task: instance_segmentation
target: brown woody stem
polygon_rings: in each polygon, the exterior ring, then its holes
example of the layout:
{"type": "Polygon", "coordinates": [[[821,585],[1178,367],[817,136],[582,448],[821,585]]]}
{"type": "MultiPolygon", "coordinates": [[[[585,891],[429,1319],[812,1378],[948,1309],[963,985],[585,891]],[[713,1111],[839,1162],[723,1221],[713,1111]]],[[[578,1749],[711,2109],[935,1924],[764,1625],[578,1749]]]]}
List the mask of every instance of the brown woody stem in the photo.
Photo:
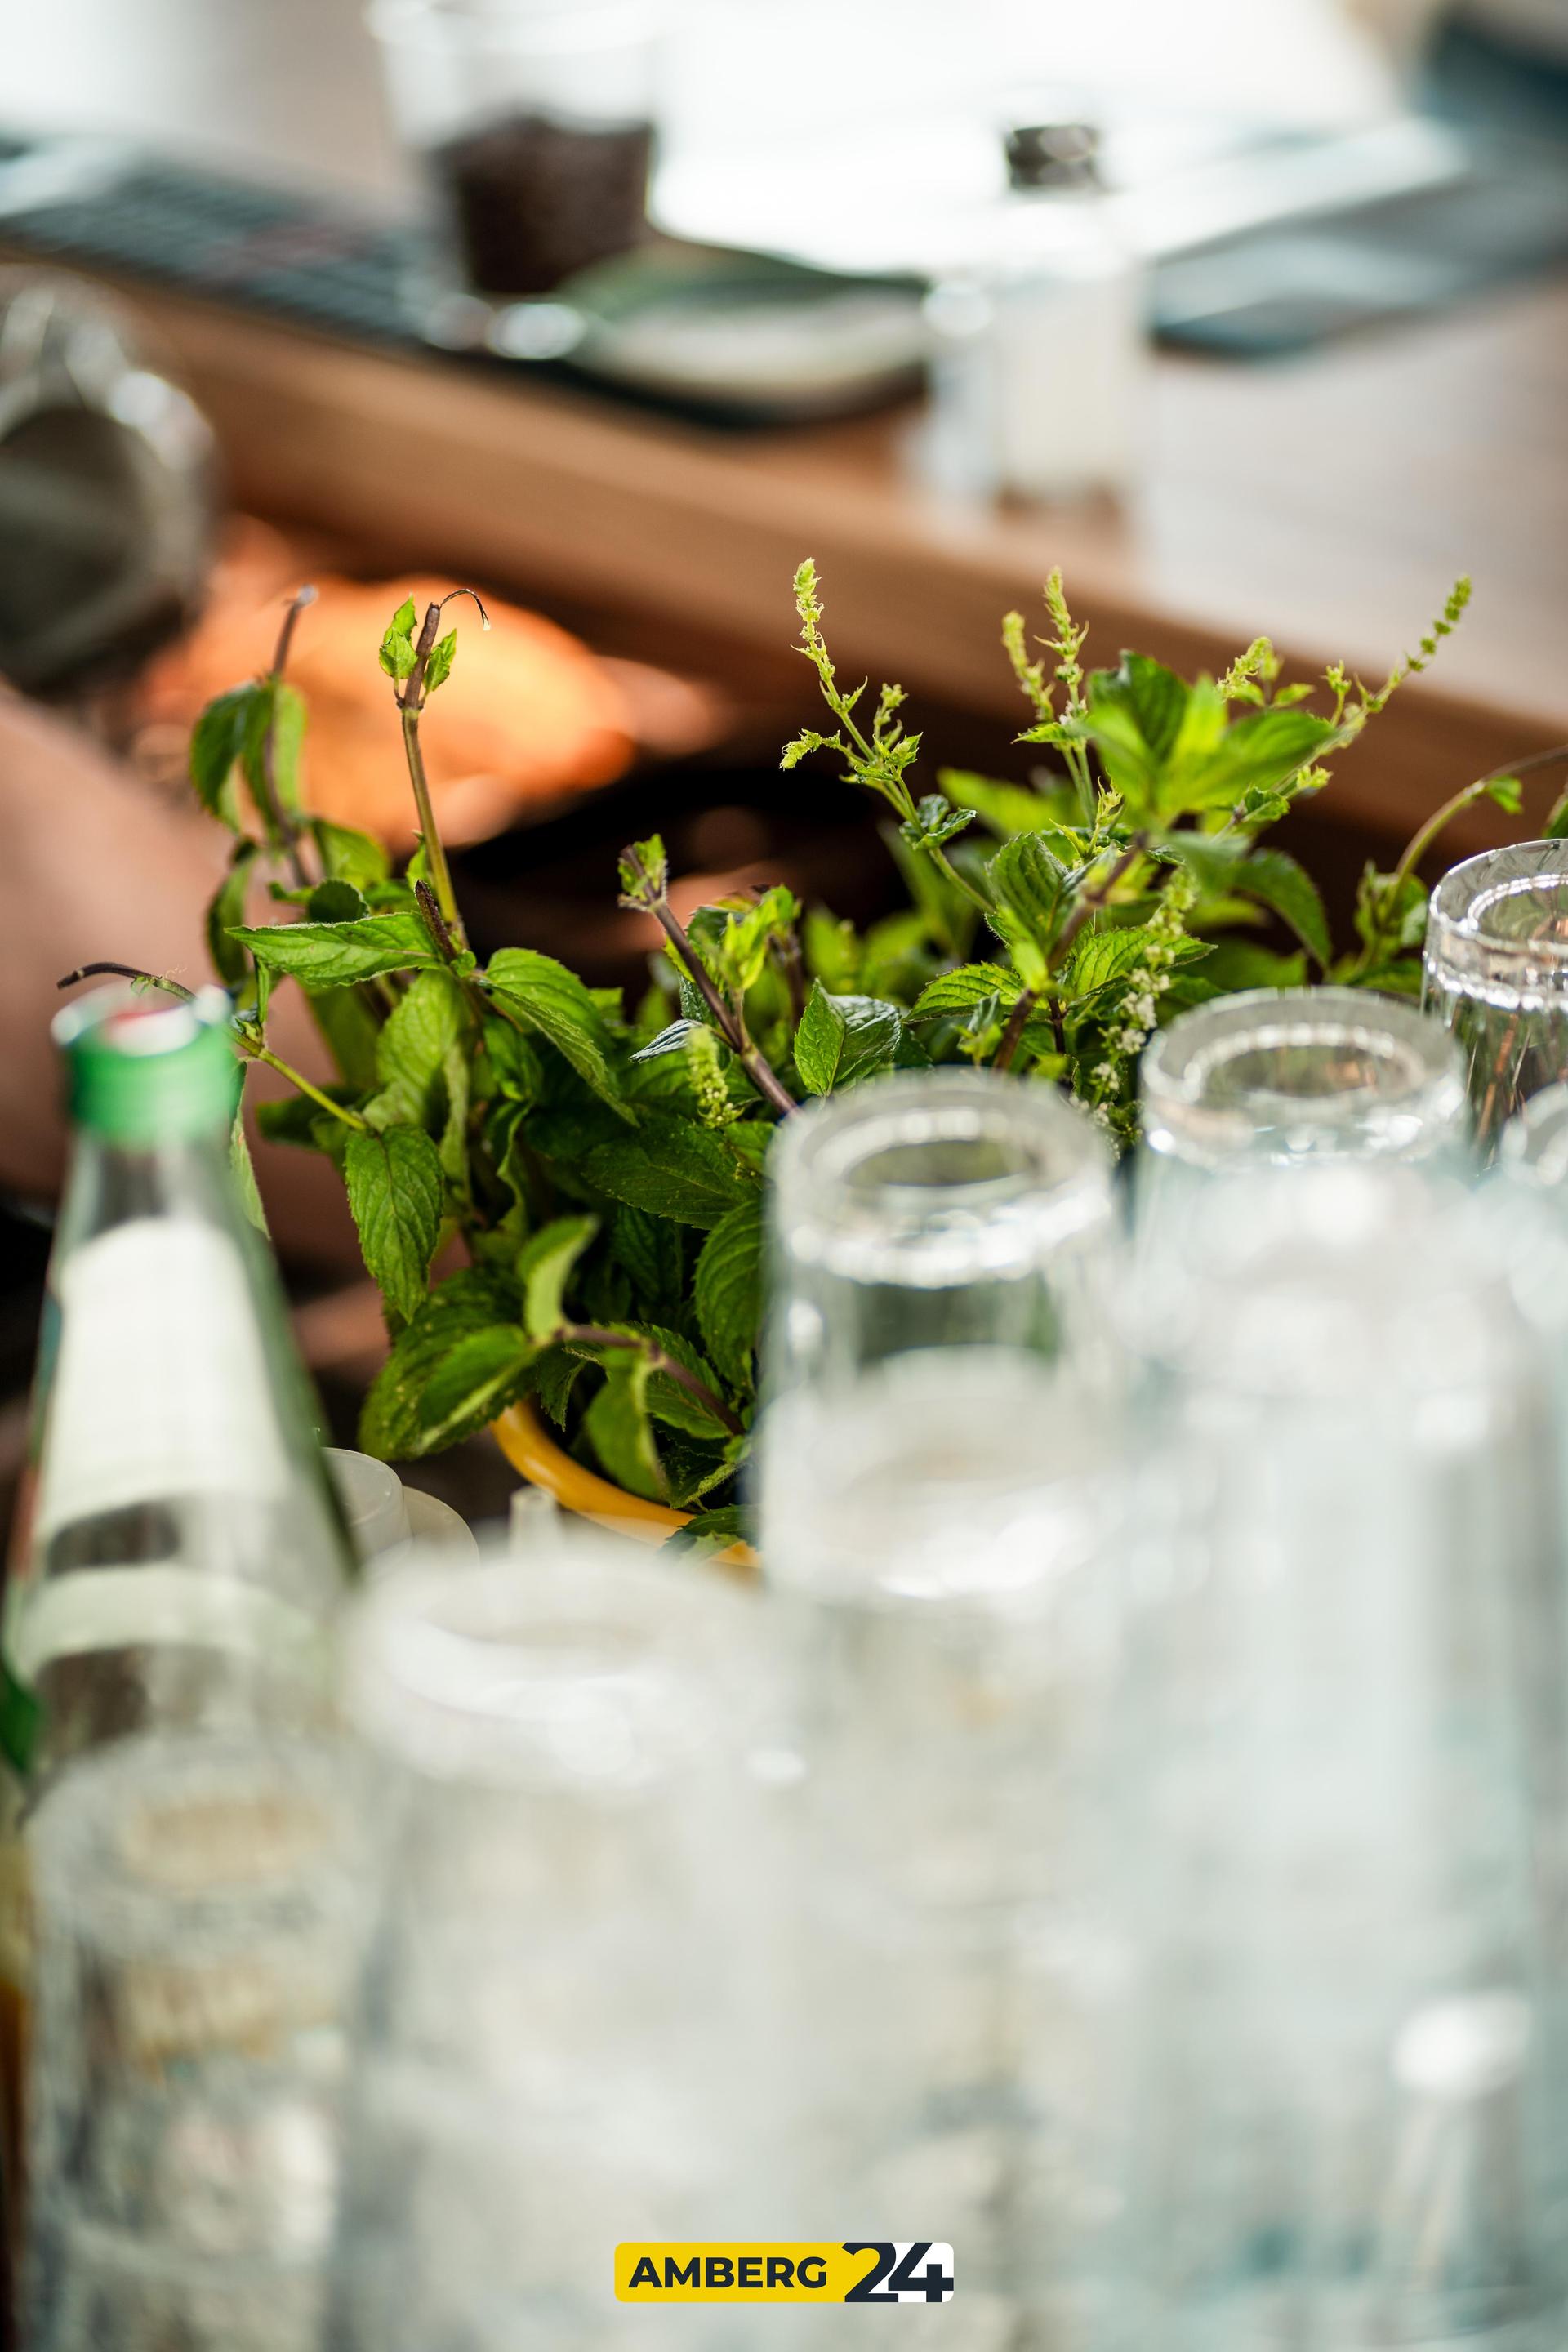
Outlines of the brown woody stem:
{"type": "Polygon", "coordinates": [[[108,961],[99,961],[81,965],[59,979],[57,983],[58,989],[63,990],[89,978],[103,976],[121,977],[155,986],[186,1002],[194,1001],[195,992],[169,977],[153,973],[128,964],[108,961]]]}
{"type": "Polygon", "coordinates": [[[1035,992],[1026,989],[1020,994],[1013,1008],[993,1064],[995,1071],[1005,1071],[1010,1068],[1019,1045],[1026,1024],[1038,1000],[1035,992]]]}
{"type": "Polygon", "coordinates": [[[758,1048],[752,1043],[735,1012],[727,1004],[694,949],[663,890],[656,889],[634,850],[626,852],[626,861],[640,885],[639,895],[624,902],[655,916],[722,1034],[760,1093],[784,1117],[799,1108],[758,1048]]]}

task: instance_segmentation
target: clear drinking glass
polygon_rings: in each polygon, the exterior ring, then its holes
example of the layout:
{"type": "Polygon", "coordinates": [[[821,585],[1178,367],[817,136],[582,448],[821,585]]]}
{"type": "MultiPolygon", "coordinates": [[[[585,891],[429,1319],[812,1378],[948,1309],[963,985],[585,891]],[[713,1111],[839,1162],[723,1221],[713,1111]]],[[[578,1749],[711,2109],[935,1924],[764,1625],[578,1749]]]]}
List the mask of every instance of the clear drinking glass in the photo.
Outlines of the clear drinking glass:
{"type": "Polygon", "coordinates": [[[1527,1097],[1568,1077],[1568,841],[1517,844],[1468,860],[1451,869],[1431,896],[1425,953],[1424,1003],[1453,1030],[1465,1069],[1479,1149],[1489,1160],[1507,1120],[1527,1097]]]}
{"type": "Polygon", "coordinates": [[[1467,1151],[1467,1105],[1458,1053],[1439,1024],[1407,1003],[1353,989],[1244,992],[1184,1013],[1152,1041],[1140,1066],[1142,1140],[1135,1169],[1135,1219],[1141,1261],[1146,1269],[1179,1257],[1194,1204],[1217,1172],[1362,1159],[1463,1167],[1467,1151]]]}
{"type": "Polygon", "coordinates": [[[1559,1907],[1563,1649],[1549,1426],[1539,1354],[1505,1287],[1434,1191],[1409,1171],[1344,1168],[1250,1180],[1215,1192],[1194,1308],[1167,1379],[1162,1451],[1140,1510],[1140,1612],[1125,1714],[1148,1764],[1121,1853],[1143,1967],[1126,2175],[1131,2296],[1119,2345],[1180,2352],[1274,2352],[1280,2347],[1468,2346],[1480,2352],[1548,2352],[1568,2324],[1564,2262],[1565,2120],[1559,1907]]]}
{"type": "Polygon", "coordinates": [[[574,273],[637,246],[647,235],[647,195],[654,147],[660,14],[650,0],[374,0],[368,17],[382,50],[395,119],[422,167],[428,212],[426,253],[414,295],[422,325],[440,343],[489,346],[520,357],[551,357],[571,347],[578,328],[570,308],[551,299],[574,273]]]}
{"type": "Polygon", "coordinates": [[[769,1860],[767,1787],[745,1760],[768,1730],[752,1649],[754,1603],[689,1562],[675,1570],[628,1561],[621,1549],[565,1539],[545,1554],[466,1568],[444,1559],[396,1572],[367,1598],[349,1633],[346,1705],[378,1762],[390,1811],[394,1865],[370,1962],[336,2320],[342,2343],[374,2352],[459,2345],[472,2352],[544,2352],[545,2347],[732,2341],[733,2315],[683,2306],[668,2318],[614,2302],[611,2256],[617,2242],[765,2238],[774,2231],[759,2146],[782,2128],[769,2084],[776,1948],[766,1923],[779,1879],[769,1860]]]}
{"type": "Polygon", "coordinates": [[[776,1306],[768,1341],[773,1391],[848,1390],[869,1368],[912,1350],[1005,1348],[1085,1369],[1108,1347],[1103,1311],[1119,1234],[1110,1150],[1097,1129],[1053,1089],[973,1072],[903,1075],[799,1114],[785,1124],[773,1160],[773,1277],[776,1306]]]}
{"type": "Polygon", "coordinates": [[[348,2011],[368,1902],[361,1792],[350,1754],[327,1742],[160,1732],[74,1763],[45,1794],[28,1828],[38,1937],[31,2068],[29,2347],[43,2352],[148,2352],[234,2343],[313,2352],[324,2310],[325,2259],[334,2222],[348,2011]]]}
{"type": "MultiPolygon", "coordinates": [[[[1034,1914],[1050,1915],[1058,1951],[1087,1956],[1096,1946],[1096,1758],[1117,1646],[1120,1367],[1109,1320],[1120,1238],[1108,1150],[1095,1129],[1051,1091],[976,1074],[899,1078],[790,1122],[775,1160],[773,1305],[763,1437],[763,1554],[794,1700],[792,1741],[805,1769],[795,1802],[801,1844],[797,2030],[805,2233],[836,2231],[835,2212],[857,2210],[868,2235],[900,2236],[898,2212],[931,2214],[932,2232],[963,2249],[959,2298],[941,2314],[944,2341],[978,2348],[1014,2340],[1025,2240],[1052,2239],[1058,2300],[1076,2287],[1062,2221],[1064,2168],[1032,2165],[1050,2129],[1019,2074],[1020,1946],[1034,1914]],[[1019,2199],[1026,2168],[1040,2194],[1019,2199]]],[[[1031,1969],[1032,1991],[1090,2074],[1089,1990],[1076,1956],[1048,1990],[1031,1969]]],[[[858,2309],[823,2326],[826,2342],[872,2316],[858,2309]]],[[[890,2343],[913,2323],[902,2311],[886,2320],[890,2343]]]]}

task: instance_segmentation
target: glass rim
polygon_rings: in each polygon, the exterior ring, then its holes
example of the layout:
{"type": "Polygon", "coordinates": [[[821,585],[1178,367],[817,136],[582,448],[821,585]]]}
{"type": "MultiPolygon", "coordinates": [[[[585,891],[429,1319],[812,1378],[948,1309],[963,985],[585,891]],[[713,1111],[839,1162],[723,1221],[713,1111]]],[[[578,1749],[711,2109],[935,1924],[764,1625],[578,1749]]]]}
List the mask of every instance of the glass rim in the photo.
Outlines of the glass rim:
{"type": "Polygon", "coordinates": [[[431,1545],[413,1553],[364,1593],[350,1613],[343,1643],[342,1698],[348,1719],[367,1745],[421,1780],[507,1788],[546,1788],[591,1799],[636,1793],[681,1772],[716,1741],[726,1748],[755,1711],[746,1706],[757,1681],[746,1652],[755,1639],[745,1596],[710,1570],[673,1571],[584,1536],[541,1560],[492,1551],[477,1561],[431,1545]]]}
{"type": "Polygon", "coordinates": [[[1216,1145],[1251,1133],[1256,1122],[1240,1103],[1215,1104],[1205,1100],[1205,1089],[1222,1060],[1217,1048],[1257,1030],[1260,1045],[1331,1047],[1380,1031],[1407,1067],[1396,1072],[1392,1056],[1381,1074],[1396,1082],[1317,1095],[1296,1095],[1260,1085],[1252,1090],[1258,1103],[1287,1106],[1299,1124],[1349,1128],[1373,1105],[1384,1110],[1423,1108],[1446,1129],[1460,1120],[1465,1101],[1462,1065],[1454,1039],[1443,1024],[1411,1002],[1373,991],[1327,984],[1320,987],[1239,992],[1185,1012],[1151,1041],[1141,1060],[1139,1087],[1146,1130],[1152,1112],[1188,1137],[1201,1133],[1216,1145]]]}
{"type": "Polygon", "coordinates": [[[1479,907],[1516,892],[1497,886],[1511,883],[1521,895],[1537,877],[1553,877],[1568,886],[1568,840],[1539,839],[1506,845],[1479,854],[1451,867],[1432,892],[1429,902],[1426,960],[1429,968],[1442,961],[1464,964],[1482,961],[1489,968],[1568,968],[1568,939],[1503,938],[1483,927],[1477,915],[1479,907]],[[1435,940],[1442,944],[1439,957],[1432,953],[1435,940]]]}
{"type": "Polygon", "coordinates": [[[871,1212],[876,1202],[932,1211],[970,1202],[982,1208],[1027,1191],[1069,1199],[1090,1192],[1111,1211],[1114,1162],[1108,1140],[1084,1112],[1068,1104],[1055,1087],[978,1070],[893,1073],[860,1088],[803,1108],[784,1123],[772,1157],[771,1181],[786,1215],[805,1215],[821,1223],[853,1224],[857,1204],[871,1212]],[[1018,1165],[1009,1170],[967,1180],[899,1182],[890,1179],[857,1192],[854,1172],[886,1152],[939,1143],[983,1143],[988,1140],[1016,1147],[1018,1165]]]}
{"type": "Polygon", "coordinates": [[[368,0],[363,19],[374,38],[386,46],[440,52],[458,40],[472,52],[569,55],[620,46],[643,46],[657,37],[659,21],[658,0],[555,0],[552,5],[528,10],[488,7],[479,0],[368,0]]]}

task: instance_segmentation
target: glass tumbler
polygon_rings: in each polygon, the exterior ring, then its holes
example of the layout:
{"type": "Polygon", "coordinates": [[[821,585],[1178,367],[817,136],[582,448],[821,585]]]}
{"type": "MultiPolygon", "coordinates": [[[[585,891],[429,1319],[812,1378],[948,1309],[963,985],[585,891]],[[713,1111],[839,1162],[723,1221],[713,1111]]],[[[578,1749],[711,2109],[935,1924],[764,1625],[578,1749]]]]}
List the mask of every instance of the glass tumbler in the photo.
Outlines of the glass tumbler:
{"type": "Polygon", "coordinates": [[[1094,1126],[1053,1089],[977,1072],[902,1075],[801,1113],[784,1124],[772,1164],[773,1311],[765,1340],[770,1395],[848,1396],[881,1364],[919,1352],[996,1349],[1022,1351],[1100,1382],[1113,1363],[1105,1313],[1120,1237],[1110,1150],[1094,1126]]]}
{"type": "Polygon", "coordinates": [[[69,1766],[43,1798],[28,1828],[37,1916],[31,2089],[29,2347],[42,2352],[152,2352],[168,2343],[204,2348],[253,2341],[281,2352],[312,2352],[324,2313],[325,2259],[335,2214],[347,2017],[367,1907],[368,1873],[359,1787],[351,1753],[328,1742],[156,1733],[69,1766]]]}
{"type": "Polygon", "coordinates": [[[1439,1024],[1399,1000],[1352,989],[1325,988],[1245,992],[1190,1011],[1156,1035],[1142,1057],[1140,1075],[1142,1138],[1135,1169],[1135,1224],[1141,1269],[1150,1277],[1176,1272],[1194,1206],[1216,1173],[1359,1160],[1463,1167],[1467,1155],[1467,1105],[1458,1052],[1439,1024]]]}
{"type": "Polygon", "coordinates": [[[611,2260],[618,2242],[767,2238],[776,2228],[766,2184],[770,2138],[783,2130],[770,2085],[774,1943],[766,1923],[777,1880],[767,1849],[772,1796],[746,1758],[768,1735],[752,1648],[753,1602],[702,1570],[629,1562],[620,1548],[563,1538],[545,1554],[469,1565],[435,1557],[395,1572],[363,1601],[347,1635],[346,1706],[379,1765],[392,1821],[394,1863],[368,1967],[333,2339],[362,2352],[544,2352],[567,2347],[732,2341],[734,2315],[684,2306],[667,2315],[615,2303],[611,2260]]]}
{"type": "Polygon", "coordinates": [[[1424,1003],[1453,1030],[1463,1062],[1479,1151],[1489,1160],[1508,1119],[1527,1097],[1568,1077],[1568,841],[1543,841],[1517,845],[1476,856],[1452,868],[1431,896],[1425,950],[1424,1003]]]}
{"type": "Polygon", "coordinates": [[[374,0],[368,18],[380,45],[395,121],[420,164],[426,194],[426,234],[422,262],[412,289],[420,323],[434,341],[534,358],[556,357],[575,341],[578,322],[556,291],[580,270],[625,252],[646,237],[647,193],[654,147],[660,15],[650,0],[374,0]]]}
{"type": "Polygon", "coordinates": [[[1140,1965],[1133,2113],[1125,2161],[1129,2290],[1118,2352],[1277,2352],[1285,2346],[1548,2352],[1568,2323],[1563,2223],[1568,2125],[1553,1850],[1561,1808],[1562,1614],[1555,1556],[1550,1431],[1539,1354],[1504,1286],[1437,1192],[1409,1172],[1356,1167],[1248,1179],[1214,1193],[1192,1317],[1167,1372],[1156,1460],[1142,1503],[1127,1717],[1147,1761],[1121,1860],[1140,1965]]]}

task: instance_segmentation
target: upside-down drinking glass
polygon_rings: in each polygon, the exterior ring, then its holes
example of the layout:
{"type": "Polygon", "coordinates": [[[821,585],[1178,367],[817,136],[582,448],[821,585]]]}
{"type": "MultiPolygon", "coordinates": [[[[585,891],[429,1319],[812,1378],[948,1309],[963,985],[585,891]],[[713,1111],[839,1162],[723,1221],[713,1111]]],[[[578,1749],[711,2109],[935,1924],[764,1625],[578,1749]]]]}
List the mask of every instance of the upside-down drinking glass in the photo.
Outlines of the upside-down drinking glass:
{"type": "Polygon", "coordinates": [[[187,1733],[143,1735],[69,1767],[41,1801],[28,1831],[37,1915],[31,2101],[29,2352],[316,2352],[325,2310],[326,2262],[335,2214],[347,2020],[369,1894],[359,1783],[347,1751],[327,1742],[187,1733]]]}
{"type": "Polygon", "coordinates": [[[640,2343],[731,2343],[734,2315],[683,2307],[667,2315],[616,2305],[611,2263],[618,2242],[766,2238],[775,2229],[758,2147],[782,2126],[768,2084],[773,1947],[764,1919],[776,1880],[766,1850],[771,1797],[745,1752],[767,1740],[748,1601],[705,1571],[628,1563],[620,1548],[563,1540],[545,1554],[466,1567],[439,1557],[396,1572],[366,1598],[348,1635],[349,1713],[380,1762],[395,1826],[393,1867],[369,1964],[333,2339],[362,2352],[566,2352],[640,2343]]]}
{"type": "MultiPolygon", "coordinates": [[[[1021,2200],[1017,2186],[1041,2122],[1020,2090],[1018,1945],[1036,1909],[1053,1914],[1063,1947],[1091,1948],[1094,1757],[1116,1650],[1120,1368],[1109,1322],[1119,1240],[1108,1150],[1095,1129],[1050,1089],[983,1075],[943,1073],[892,1080],[789,1122],[775,1160],[773,1307],[763,1438],[763,1557],[792,1678],[802,1839],[803,2143],[816,2199],[807,2233],[853,2206],[871,2234],[902,2235],[900,2210],[964,2250],[958,2301],[941,2313],[944,2338],[966,2348],[1013,2340],[1023,2233],[1061,2245],[1059,2197],[1021,2200]]],[[[1048,2003],[1058,2020],[1081,2011],[1081,1989],[1069,1969],[1048,2003]]]]}
{"type": "Polygon", "coordinates": [[[1399,1000],[1352,989],[1325,988],[1242,992],[1185,1013],[1152,1040],[1140,1065],[1142,1139],[1135,1172],[1136,1222],[1141,1265],[1152,1271],[1181,1258],[1185,1225],[1212,1178],[1249,1169],[1361,1160],[1462,1167],[1467,1158],[1467,1106],[1458,1053],[1440,1024],[1399,1000]]]}
{"type": "Polygon", "coordinates": [[[1553,1950],[1562,1788],[1562,1636],[1549,1427],[1539,1354],[1503,1284],[1454,1222],[1455,1209],[1410,1172],[1352,1168],[1265,1178],[1215,1190],[1186,1330],[1167,1372],[1162,1453],[1141,1511],[1141,1601],[1127,1708],[1148,1753],[1141,1822],[1122,1853],[1143,1958],[1134,2112],[1125,2170],[1136,2283],[1117,2352],[1276,2352],[1287,2346],[1550,2352],[1568,2326],[1561,1949],[1553,1950]]]}
{"type": "Polygon", "coordinates": [[[1502,847],[1453,867],[1431,896],[1426,942],[1424,1003],[1452,1029],[1462,1056],[1479,1149],[1489,1160],[1507,1120],[1528,1097],[1568,1077],[1568,841],[1541,841],[1502,847]]]}

